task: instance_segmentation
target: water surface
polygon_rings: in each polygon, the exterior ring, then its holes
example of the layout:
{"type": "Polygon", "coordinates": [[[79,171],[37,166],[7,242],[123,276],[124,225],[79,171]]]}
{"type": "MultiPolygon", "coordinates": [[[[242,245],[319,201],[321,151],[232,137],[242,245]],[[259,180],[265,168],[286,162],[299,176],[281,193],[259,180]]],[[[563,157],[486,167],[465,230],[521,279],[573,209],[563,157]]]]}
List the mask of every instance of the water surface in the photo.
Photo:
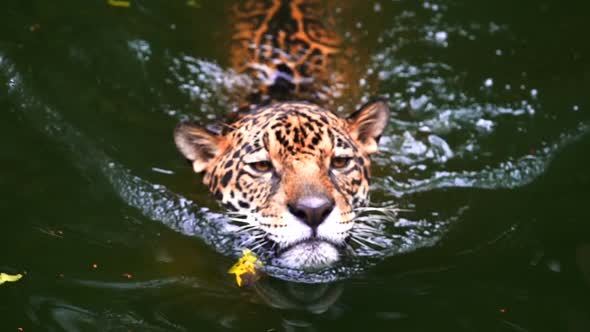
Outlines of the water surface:
{"type": "Polygon", "coordinates": [[[354,1],[341,11],[344,27],[354,38],[363,67],[356,100],[342,99],[336,112],[346,113],[369,97],[387,95],[394,115],[382,142],[383,153],[375,159],[373,200],[376,205],[395,204],[406,211],[384,226],[385,236],[376,240],[386,248],[329,271],[307,276],[269,268],[277,278],[264,278],[256,289],[238,289],[227,272],[235,254],[219,209],[175,150],[170,133],[180,118],[214,122],[232,106],[232,93],[249,82],[227,68],[227,2],[132,1],[129,8],[109,6],[107,2],[33,1],[8,1],[1,5],[0,54],[0,95],[3,174],[0,178],[3,225],[0,235],[0,272],[27,273],[19,283],[0,285],[0,326],[3,331],[84,331],[307,330],[494,331],[590,331],[590,213],[587,207],[590,197],[590,106],[588,102],[590,47],[584,36],[590,27],[583,2],[533,1],[483,3],[470,1],[354,1]],[[303,281],[331,281],[318,284],[290,283],[283,279],[303,281]]]}

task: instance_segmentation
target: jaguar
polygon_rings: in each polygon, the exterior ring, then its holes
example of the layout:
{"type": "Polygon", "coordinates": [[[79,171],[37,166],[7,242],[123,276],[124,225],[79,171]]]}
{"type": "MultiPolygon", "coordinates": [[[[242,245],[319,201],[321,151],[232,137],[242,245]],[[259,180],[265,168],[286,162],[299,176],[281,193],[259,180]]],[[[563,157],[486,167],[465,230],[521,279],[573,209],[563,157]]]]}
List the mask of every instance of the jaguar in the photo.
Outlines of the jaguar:
{"type": "Polygon", "coordinates": [[[367,103],[347,117],[338,116],[327,104],[341,94],[348,74],[348,55],[324,0],[252,0],[239,2],[231,10],[232,33],[229,63],[235,71],[248,75],[256,84],[241,102],[234,120],[224,125],[222,131],[213,131],[203,124],[185,121],[178,124],[174,132],[174,141],[179,151],[192,165],[194,172],[203,174],[203,183],[227,211],[228,218],[241,225],[239,232],[248,236],[244,245],[256,253],[272,259],[274,264],[292,269],[317,270],[334,264],[350,253],[350,241],[355,241],[357,218],[369,201],[371,155],[377,153],[379,139],[387,125],[390,113],[386,100],[380,99],[367,103]]]}

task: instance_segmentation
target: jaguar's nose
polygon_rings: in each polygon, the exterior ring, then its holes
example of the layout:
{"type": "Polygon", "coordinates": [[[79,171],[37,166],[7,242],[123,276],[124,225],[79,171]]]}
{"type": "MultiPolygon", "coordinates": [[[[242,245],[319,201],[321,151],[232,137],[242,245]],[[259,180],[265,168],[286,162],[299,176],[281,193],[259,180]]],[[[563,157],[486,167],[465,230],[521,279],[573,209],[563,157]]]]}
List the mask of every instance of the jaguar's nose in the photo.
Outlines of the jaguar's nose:
{"type": "Polygon", "coordinates": [[[333,200],[323,196],[307,196],[299,199],[293,204],[288,204],[288,208],[291,214],[292,214],[315,230],[327,217],[334,208],[335,204],[333,200]]]}

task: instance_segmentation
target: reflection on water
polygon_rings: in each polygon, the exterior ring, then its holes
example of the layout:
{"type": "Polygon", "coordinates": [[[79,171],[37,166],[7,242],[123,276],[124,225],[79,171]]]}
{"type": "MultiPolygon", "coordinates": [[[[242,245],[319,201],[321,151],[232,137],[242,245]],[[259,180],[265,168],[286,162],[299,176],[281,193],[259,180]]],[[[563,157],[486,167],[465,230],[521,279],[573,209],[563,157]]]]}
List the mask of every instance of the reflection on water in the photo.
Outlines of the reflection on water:
{"type": "MultiPolygon", "coordinates": [[[[518,331],[528,326],[506,314],[506,309],[533,317],[529,301],[545,301],[553,307],[565,302],[563,315],[574,331],[588,327],[588,319],[562,294],[555,294],[548,300],[543,292],[554,280],[533,286],[510,280],[500,282],[491,278],[495,266],[478,272],[450,265],[432,266],[430,256],[421,262],[432,269],[400,272],[383,261],[435,247],[454,230],[459,233],[473,218],[500,208],[495,206],[474,215],[470,199],[483,191],[493,206],[509,189],[522,188],[540,178],[563,149],[590,132],[587,111],[580,102],[565,100],[560,105],[550,100],[564,97],[541,87],[518,62],[518,41],[509,25],[473,19],[456,22],[454,7],[430,1],[417,3],[397,2],[372,2],[368,10],[382,26],[371,27],[370,21],[356,26],[360,35],[369,35],[378,42],[369,52],[365,75],[357,82],[364,100],[350,100],[336,111],[343,112],[376,95],[388,95],[394,115],[381,143],[384,151],[376,160],[372,198],[375,206],[395,206],[401,210],[397,217],[373,225],[383,231],[370,239],[375,246],[357,248],[357,255],[331,269],[314,273],[292,271],[266,264],[266,274],[301,284],[266,277],[251,290],[236,290],[230,278],[212,281],[204,275],[224,276],[231,259],[206,265],[210,272],[120,281],[75,277],[49,281],[51,291],[35,289],[35,275],[26,278],[13,295],[23,300],[19,305],[34,324],[56,330],[116,330],[123,327],[144,331],[191,331],[196,329],[266,329],[307,330],[328,326],[319,317],[330,317],[330,328],[363,328],[360,322],[371,320],[431,330],[434,321],[442,331],[490,330],[489,326],[518,331]],[[476,301],[464,289],[487,301],[476,301]],[[261,323],[260,314],[269,319],[261,323]],[[269,308],[281,308],[280,314],[269,308]]],[[[107,183],[124,203],[139,211],[147,220],[159,222],[170,229],[199,239],[226,257],[240,254],[234,234],[235,229],[203,195],[174,182],[188,182],[183,174],[168,169],[172,162],[165,161],[146,170],[119,156],[151,149],[141,146],[158,140],[130,135],[128,129],[110,125],[120,115],[90,124],[65,113],[63,99],[71,99],[83,116],[83,110],[102,101],[76,85],[75,80],[54,96],[36,85],[36,71],[47,71],[47,76],[76,75],[47,66],[25,67],[12,48],[5,52],[0,43],[0,101],[7,100],[27,123],[62,147],[81,174],[107,183]],[[86,92],[91,96],[79,99],[75,97],[86,92]]],[[[150,131],[169,133],[171,128],[159,128],[161,119],[193,119],[204,122],[218,119],[235,106],[235,96],[247,91],[253,82],[222,66],[223,60],[203,57],[187,49],[177,50],[148,36],[124,35],[125,44],[114,53],[141,68],[144,81],[161,81],[163,85],[133,87],[122,100],[168,88],[176,94],[149,108],[162,117],[150,117],[140,110],[144,105],[130,107],[122,101],[115,109],[150,131]],[[189,108],[181,104],[183,99],[191,102],[189,108]]],[[[485,246],[505,240],[520,243],[534,236],[516,226],[522,219],[501,216],[490,234],[469,233],[458,240],[475,237],[475,244],[460,254],[477,252],[478,260],[496,263],[502,259],[485,253],[485,246]]],[[[575,248],[575,267],[589,285],[586,245],[575,248]]],[[[65,52],[75,64],[77,57],[103,57],[80,44],[65,52]]],[[[102,243],[112,236],[93,227],[80,237],[102,243]]],[[[560,262],[556,270],[548,259],[542,266],[555,275],[567,272],[567,262],[560,262]]],[[[539,280],[535,269],[528,279],[539,280]]]]}
{"type": "MultiPolygon", "coordinates": [[[[338,315],[338,310],[332,306],[341,298],[343,288],[339,283],[300,284],[273,279],[264,279],[257,283],[252,291],[242,292],[232,287],[229,293],[225,286],[201,279],[190,277],[177,277],[162,279],[120,282],[70,278],[66,277],[51,282],[52,288],[50,292],[44,291],[42,296],[26,296],[18,304],[27,314],[32,323],[45,328],[69,331],[116,331],[123,326],[129,329],[137,329],[141,331],[192,331],[175,322],[198,322],[202,328],[240,328],[248,326],[265,326],[257,316],[252,316],[248,312],[265,308],[275,308],[287,311],[285,319],[293,314],[301,321],[331,311],[333,315],[338,315]],[[312,316],[298,316],[299,310],[312,316]]],[[[282,317],[269,317],[266,326],[275,326],[283,324],[282,317]]]]}
{"type": "Polygon", "coordinates": [[[321,314],[326,312],[340,297],[343,290],[341,285],[337,283],[328,283],[306,284],[300,283],[284,282],[274,279],[266,279],[254,286],[256,292],[267,304],[275,308],[287,310],[304,310],[316,314],[321,314]]]}

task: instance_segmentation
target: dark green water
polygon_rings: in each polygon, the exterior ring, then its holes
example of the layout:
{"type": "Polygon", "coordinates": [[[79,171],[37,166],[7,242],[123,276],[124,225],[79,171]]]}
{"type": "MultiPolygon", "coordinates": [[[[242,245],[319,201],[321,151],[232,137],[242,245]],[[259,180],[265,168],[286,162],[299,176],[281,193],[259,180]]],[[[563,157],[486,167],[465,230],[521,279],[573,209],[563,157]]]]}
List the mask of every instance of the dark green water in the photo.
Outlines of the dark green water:
{"type": "MultiPolygon", "coordinates": [[[[105,1],[9,1],[0,4],[0,120],[2,173],[0,177],[0,272],[26,274],[22,281],[0,285],[0,331],[238,331],[547,331],[590,331],[590,102],[589,7],[582,1],[455,1],[451,2],[357,1],[347,23],[361,35],[357,51],[368,61],[366,83],[359,82],[363,96],[388,95],[394,116],[383,140],[384,153],[375,160],[374,204],[394,203],[407,210],[387,230],[385,256],[362,261],[360,272],[347,265],[325,275],[335,283],[306,285],[267,278],[261,281],[258,290],[237,288],[227,270],[233,262],[218,219],[216,206],[176,151],[170,134],[178,119],[191,118],[204,121],[221,118],[229,107],[231,91],[242,81],[227,69],[227,2],[197,1],[194,7],[183,1],[132,1],[130,9],[108,6],[105,1]]],[[[360,101],[351,99],[342,107],[347,111],[360,101]]]]}

